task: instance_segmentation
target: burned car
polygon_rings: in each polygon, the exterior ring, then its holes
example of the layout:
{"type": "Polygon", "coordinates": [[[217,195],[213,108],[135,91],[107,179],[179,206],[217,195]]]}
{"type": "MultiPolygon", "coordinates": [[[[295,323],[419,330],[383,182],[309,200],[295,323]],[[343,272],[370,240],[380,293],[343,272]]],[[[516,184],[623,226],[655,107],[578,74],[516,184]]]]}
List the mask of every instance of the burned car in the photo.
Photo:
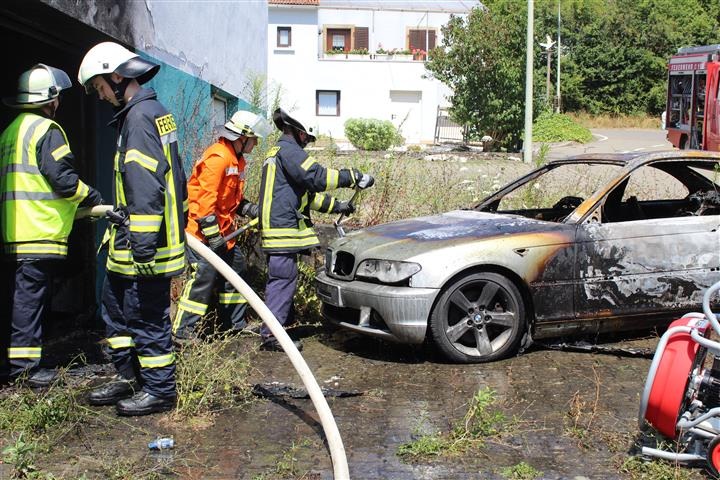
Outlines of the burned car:
{"type": "Polygon", "coordinates": [[[596,335],[604,332],[638,330],[664,325],[682,313],[699,309],[704,291],[720,278],[720,153],[693,151],[673,151],[638,154],[584,155],[548,163],[495,192],[473,208],[383,224],[352,232],[330,244],[315,283],[325,319],[342,327],[367,335],[409,344],[432,342],[447,359],[458,362],[487,362],[507,356],[539,339],[575,335],[596,335]]]}

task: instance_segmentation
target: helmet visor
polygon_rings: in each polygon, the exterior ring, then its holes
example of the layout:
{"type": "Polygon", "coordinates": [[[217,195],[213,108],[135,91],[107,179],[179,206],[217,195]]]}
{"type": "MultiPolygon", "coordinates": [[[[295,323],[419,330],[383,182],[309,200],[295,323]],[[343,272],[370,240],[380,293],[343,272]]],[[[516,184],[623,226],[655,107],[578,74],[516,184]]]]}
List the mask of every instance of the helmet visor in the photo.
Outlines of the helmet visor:
{"type": "Polygon", "coordinates": [[[272,131],[273,129],[270,123],[264,118],[258,116],[255,124],[250,127],[255,136],[262,138],[266,138],[272,131]]]}
{"type": "Polygon", "coordinates": [[[73,85],[68,75],[62,70],[54,67],[48,66],[44,66],[48,70],[53,80],[53,85],[57,88],[58,92],[69,88],[73,85]]]}

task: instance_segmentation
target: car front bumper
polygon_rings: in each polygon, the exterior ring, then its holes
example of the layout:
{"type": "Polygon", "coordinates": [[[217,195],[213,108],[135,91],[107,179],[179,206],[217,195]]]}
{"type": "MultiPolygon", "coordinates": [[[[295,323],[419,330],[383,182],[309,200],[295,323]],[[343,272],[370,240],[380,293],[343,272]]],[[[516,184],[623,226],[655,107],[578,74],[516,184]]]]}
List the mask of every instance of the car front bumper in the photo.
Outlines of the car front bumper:
{"type": "Polygon", "coordinates": [[[318,271],[316,278],[316,288],[318,297],[323,303],[322,313],[326,319],[344,328],[368,335],[408,344],[420,344],[424,342],[432,306],[440,290],[436,289],[390,286],[357,281],[344,281],[331,278],[323,271],[318,271]]]}

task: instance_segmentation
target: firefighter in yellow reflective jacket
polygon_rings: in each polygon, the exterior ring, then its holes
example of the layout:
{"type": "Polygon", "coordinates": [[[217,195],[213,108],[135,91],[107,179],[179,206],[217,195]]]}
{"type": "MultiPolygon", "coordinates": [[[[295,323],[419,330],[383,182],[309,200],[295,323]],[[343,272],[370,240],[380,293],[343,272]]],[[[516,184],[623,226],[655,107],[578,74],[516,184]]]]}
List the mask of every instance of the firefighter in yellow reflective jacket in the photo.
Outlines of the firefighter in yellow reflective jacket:
{"type": "MultiPolygon", "coordinates": [[[[319,241],[312,227],[310,209],[325,213],[352,213],[355,209],[349,202],[339,201],[323,192],[343,187],[364,189],[374,185],[373,177],[356,170],[324,168],[303,150],[308,143],[315,141],[315,137],[298,121],[290,116],[279,107],[273,114],[273,122],[283,133],[265,161],[263,167],[259,203],[260,207],[259,224],[262,240],[262,248],[267,256],[268,269],[265,299],[268,307],[283,326],[294,322],[293,299],[297,282],[297,254],[319,246],[319,241]]],[[[264,324],[261,330],[262,341],[261,348],[265,350],[280,350],[280,345],[264,324]]]]}
{"type": "Polygon", "coordinates": [[[102,204],[101,194],[81,181],[73,167],[73,156],[65,132],[53,119],[60,103],[60,92],[71,86],[71,82],[65,71],[39,63],[19,76],[17,96],[2,99],[7,106],[23,110],[0,136],[0,231],[2,235],[2,269],[11,277],[8,282],[9,291],[2,292],[7,298],[2,303],[11,309],[11,325],[10,346],[8,352],[11,377],[25,380],[30,387],[48,386],[56,376],[56,371],[39,368],[42,349],[42,320],[49,305],[53,265],[67,257],[68,239],[77,207],[102,204]]]}
{"type": "Polygon", "coordinates": [[[184,270],[185,218],[187,195],[185,174],[178,155],[177,130],[174,118],[157,99],[154,90],[140,86],[155,75],[160,67],[115,43],[105,42],[94,46],[85,56],[79,68],[79,80],[88,92],[95,91],[99,98],[112,104],[116,110],[114,121],[118,128],[117,152],[114,159],[114,209],[108,216],[110,222],[107,270],[102,296],[102,315],[107,329],[107,340],[118,375],[112,381],[90,392],[88,401],[94,405],[116,404],[117,412],[122,415],[142,415],[172,409],[176,399],[175,376],[175,358],[172,346],[170,316],[170,280],[184,270]],[[139,364],[139,379],[136,374],[135,361],[139,364]]]}

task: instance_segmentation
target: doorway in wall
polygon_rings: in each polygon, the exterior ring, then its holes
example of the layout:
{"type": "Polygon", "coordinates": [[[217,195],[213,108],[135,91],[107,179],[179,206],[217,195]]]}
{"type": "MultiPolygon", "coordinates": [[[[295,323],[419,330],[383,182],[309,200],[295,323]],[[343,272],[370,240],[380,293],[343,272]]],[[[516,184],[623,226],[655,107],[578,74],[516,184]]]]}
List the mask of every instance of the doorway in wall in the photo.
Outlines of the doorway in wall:
{"type": "Polygon", "coordinates": [[[405,139],[407,143],[417,143],[421,141],[422,123],[422,91],[400,90],[390,90],[390,96],[391,120],[395,126],[399,128],[401,134],[405,139]]]}
{"type": "MultiPolygon", "coordinates": [[[[86,51],[94,44],[112,39],[56,9],[37,1],[6,0],[0,4],[0,44],[5,45],[3,70],[0,76],[0,97],[15,95],[19,75],[39,62],[64,70],[73,82],[73,87],[63,92],[61,103],[55,119],[67,134],[70,147],[75,157],[75,169],[85,182],[99,189],[106,201],[111,201],[112,164],[115,142],[115,129],[105,126],[112,117],[112,108],[89,96],[77,82],[78,67],[86,51]]],[[[54,330],[65,333],[79,324],[74,322],[93,315],[97,301],[95,288],[96,268],[102,268],[96,253],[96,224],[83,221],[75,224],[69,240],[68,261],[63,264],[54,283],[51,308],[52,316],[62,321],[48,323],[50,334],[54,330]]],[[[0,110],[0,130],[4,130],[20,111],[1,105],[0,110]]]]}

